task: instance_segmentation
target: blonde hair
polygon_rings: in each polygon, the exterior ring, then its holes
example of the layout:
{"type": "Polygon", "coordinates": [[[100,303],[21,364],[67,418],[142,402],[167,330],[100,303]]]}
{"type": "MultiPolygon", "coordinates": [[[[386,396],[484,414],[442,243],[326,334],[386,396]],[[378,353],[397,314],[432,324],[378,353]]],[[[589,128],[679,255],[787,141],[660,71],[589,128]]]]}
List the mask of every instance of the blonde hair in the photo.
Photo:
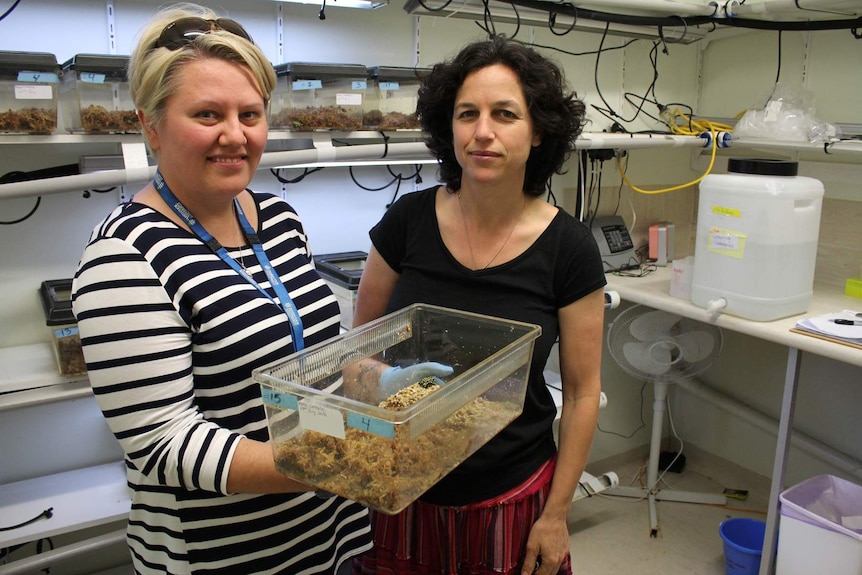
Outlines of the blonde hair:
{"type": "Polygon", "coordinates": [[[178,90],[177,76],[179,71],[190,62],[206,59],[218,59],[244,66],[250,70],[266,106],[268,106],[276,81],[275,69],[257,45],[243,38],[224,30],[215,30],[199,36],[192,42],[175,50],[162,47],[154,47],[164,28],[172,22],[185,17],[197,17],[213,21],[220,16],[208,8],[193,3],[180,3],[160,10],[141,32],[137,45],[130,58],[128,73],[131,97],[137,109],[142,112],[152,125],[158,124],[164,114],[166,101],[178,90]]]}

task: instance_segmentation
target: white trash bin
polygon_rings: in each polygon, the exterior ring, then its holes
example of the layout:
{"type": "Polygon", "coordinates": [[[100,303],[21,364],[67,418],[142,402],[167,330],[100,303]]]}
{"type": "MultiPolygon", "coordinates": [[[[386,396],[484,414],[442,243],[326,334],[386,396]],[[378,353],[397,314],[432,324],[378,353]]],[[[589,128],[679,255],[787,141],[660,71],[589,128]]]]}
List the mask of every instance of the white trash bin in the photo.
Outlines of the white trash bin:
{"type": "Polygon", "coordinates": [[[862,575],[862,486],[831,475],[819,475],[786,490],[780,496],[780,518],[776,564],[776,575],[810,575],[814,574],[847,575],[862,575]]]}

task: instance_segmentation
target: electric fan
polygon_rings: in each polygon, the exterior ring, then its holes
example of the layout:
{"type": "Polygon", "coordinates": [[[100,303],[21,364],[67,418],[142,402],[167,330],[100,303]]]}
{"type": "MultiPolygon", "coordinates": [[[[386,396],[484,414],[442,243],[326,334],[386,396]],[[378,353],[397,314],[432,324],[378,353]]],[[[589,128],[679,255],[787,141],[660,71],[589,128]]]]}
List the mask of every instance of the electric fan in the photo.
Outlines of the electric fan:
{"type": "Polygon", "coordinates": [[[625,372],[634,377],[651,382],[654,386],[653,416],[650,449],[647,470],[647,482],[645,487],[616,487],[610,493],[628,497],[647,498],[649,503],[650,525],[650,537],[656,537],[658,530],[656,502],[661,500],[692,503],[726,504],[725,495],[659,489],[658,467],[668,386],[682,379],[693,377],[708,368],[720,351],[722,344],[722,333],[719,327],[644,306],[636,305],[622,312],[610,325],[607,338],[610,355],[625,372]]]}

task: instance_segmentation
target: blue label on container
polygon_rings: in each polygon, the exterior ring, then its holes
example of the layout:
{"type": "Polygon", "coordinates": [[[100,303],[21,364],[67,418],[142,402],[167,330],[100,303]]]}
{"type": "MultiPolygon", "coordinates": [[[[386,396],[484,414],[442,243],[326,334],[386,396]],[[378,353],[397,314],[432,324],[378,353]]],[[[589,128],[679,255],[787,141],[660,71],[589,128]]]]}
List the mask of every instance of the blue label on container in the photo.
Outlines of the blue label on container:
{"type": "Polygon", "coordinates": [[[397,82],[380,82],[378,87],[382,90],[399,90],[400,88],[399,83],[397,82]]]}
{"type": "Polygon", "coordinates": [[[374,418],[353,413],[347,413],[347,425],[351,427],[377,435],[391,439],[395,437],[395,429],[392,423],[374,418]]]}
{"type": "Polygon", "coordinates": [[[88,72],[82,72],[79,76],[80,81],[87,83],[95,83],[100,84],[104,83],[106,75],[104,74],[88,72]]]}
{"type": "Polygon", "coordinates": [[[298,401],[295,395],[277,392],[269,389],[262,389],[261,391],[264,404],[283,409],[287,409],[298,410],[298,401]]]}
{"type": "Polygon", "coordinates": [[[59,339],[68,337],[73,336],[78,334],[78,328],[75,326],[69,326],[71,327],[66,327],[54,329],[53,331],[55,338],[59,339]]]}
{"type": "Polygon", "coordinates": [[[352,84],[352,89],[355,90],[365,90],[367,87],[367,82],[365,81],[353,81],[352,84]]]}
{"type": "Polygon", "coordinates": [[[292,82],[292,89],[298,91],[303,90],[320,89],[322,85],[321,81],[317,80],[300,80],[292,82]]]}
{"type": "Polygon", "coordinates": [[[38,71],[19,71],[17,78],[19,82],[30,82],[53,83],[57,83],[59,80],[58,75],[54,73],[38,71]]]}

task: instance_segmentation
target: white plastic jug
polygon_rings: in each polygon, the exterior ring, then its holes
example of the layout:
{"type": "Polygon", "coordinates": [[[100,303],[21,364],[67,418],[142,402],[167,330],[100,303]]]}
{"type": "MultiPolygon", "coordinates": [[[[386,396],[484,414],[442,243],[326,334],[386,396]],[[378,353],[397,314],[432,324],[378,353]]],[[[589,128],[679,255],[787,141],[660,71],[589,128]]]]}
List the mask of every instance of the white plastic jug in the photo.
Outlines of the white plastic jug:
{"type": "Polygon", "coordinates": [[[729,174],[712,174],[705,177],[700,185],[694,268],[691,290],[692,303],[712,311],[727,313],[755,321],[769,321],[806,312],[812,297],[820,218],[824,189],[820,180],[797,176],[798,163],[789,161],[746,159],[730,159],[728,165],[729,174]]]}

